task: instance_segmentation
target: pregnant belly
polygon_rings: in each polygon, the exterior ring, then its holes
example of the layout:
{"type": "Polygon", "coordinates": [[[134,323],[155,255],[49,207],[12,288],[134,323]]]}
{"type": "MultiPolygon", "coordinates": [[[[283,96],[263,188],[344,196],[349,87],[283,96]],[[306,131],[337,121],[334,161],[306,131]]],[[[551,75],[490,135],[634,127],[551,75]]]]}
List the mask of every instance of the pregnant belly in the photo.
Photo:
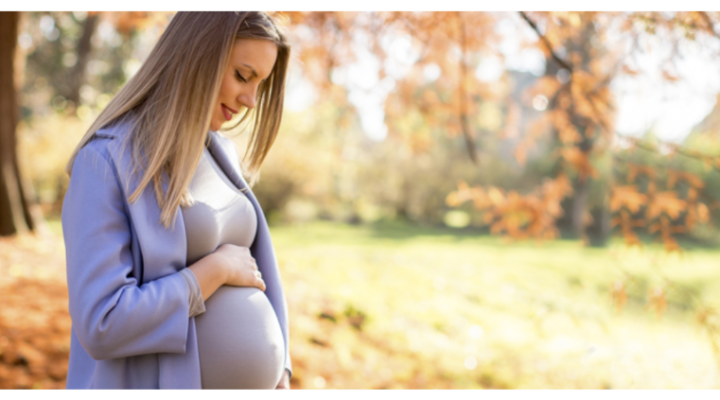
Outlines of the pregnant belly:
{"type": "Polygon", "coordinates": [[[206,312],[195,317],[201,368],[202,387],[206,389],[274,389],[283,372],[285,348],[281,330],[275,313],[268,299],[262,291],[257,288],[222,286],[205,302],[206,312]]]}

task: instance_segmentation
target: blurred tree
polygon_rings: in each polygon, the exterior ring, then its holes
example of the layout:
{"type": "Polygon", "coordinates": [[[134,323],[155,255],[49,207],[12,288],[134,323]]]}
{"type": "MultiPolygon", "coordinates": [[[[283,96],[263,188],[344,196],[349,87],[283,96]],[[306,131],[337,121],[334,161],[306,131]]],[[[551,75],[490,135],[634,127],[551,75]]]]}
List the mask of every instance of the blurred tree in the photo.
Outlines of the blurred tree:
{"type": "Polygon", "coordinates": [[[97,13],[88,13],[88,14],[83,24],[82,33],[76,46],[75,55],[76,62],[69,74],[69,90],[67,99],[75,104],[80,104],[80,88],[85,82],[87,66],[92,48],[91,41],[92,36],[95,31],[101,16],[97,13]]]}
{"type": "Polygon", "coordinates": [[[0,236],[10,235],[34,230],[38,224],[38,213],[33,210],[30,204],[32,200],[29,196],[31,192],[22,179],[18,165],[16,129],[18,121],[18,111],[16,85],[16,72],[14,67],[18,37],[18,29],[20,14],[16,12],[0,12],[0,236]]]}
{"type": "MultiPolygon", "coordinates": [[[[600,212],[595,214],[596,218],[592,218],[588,204],[591,182],[601,176],[589,163],[598,142],[608,137],[600,134],[604,123],[607,130],[612,115],[603,115],[601,121],[598,115],[588,115],[588,111],[597,109],[596,101],[608,104],[612,102],[609,86],[618,71],[606,66],[618,63],[618,55],[607,51],[604,47],[606,26],[597,21],[599,13],[569,13],[557,16],[546,13],[539,13],[545,25],[545,31],[555,37],[555,44],[540,30],[536,22],[526,13],[520,12],[521,16],[539,37],[538,44],[546,55],[546,69],[545,78],[562,83],[546,105],[555,140],[559,145],[558,150],[562,156],[560,166],[565,165],[564,172],[574,174],[570,218],[575,235],[590,244],[585,228],[593,221],[599,228],[595,243],[604,244],[610,233],[609,193],[601,193],[600,212]],[[576,90],[573,98],[573,85],[580,86],[572,80],[581,81],[581,85],[592,86],[592,95],[598,99],[590,99],[586,94],[587,90],[576,90]],[[559,49],[565,54],[564,58],[557,55],[559,49]],[[578,98],[577,93],[587,98],[578,98]],[[587,83],[589,77],[595,78],[587,83]]],[[[534,98],[533,102],[545,99],[542,94],[543,98],[534,98]]],[[[610,114],[610,107],[603,112],[610,114]]],[[[599,153],[605,152],[603,147],[599,153]]]]}
{"type": "MultiPolygon", "coordinates": [[[[517,179],[473,191],[463,184],[456,193],[448,197],[448,205],[458,206],[459,199],[470,200],[474,192],[476,204],[488,208],[481,212],[488,225],[496,225],[495,232],[511,232],[514,237],[557,237],[557,220],[567,213],[575,232],[587,244],[604,244],[610,232],[611,220],[629,243],[637,243],[634,232],[642,228],[659,238],[669,250],[677,247],[672,235],[694,229],[696,223],[707,221],[703,193],[694,173],[687,171],[663,173],[665,192],[652,192],[657,185],[652,185],[639,208],[624,201],[634,197],[616,181],[614,162],[623,162],[617,155],[617,134],[614,129],[614,100],[610,86],[617,77],[639,75],[635,56],[647,50],[638,44],[645,37],[660,35],[672,45],[672,55],[660,68],[663,76],[669,83],[679,79],[672,59],[679,57],[678,42],[709,34],[718,38],[710,14],[702,13],[532,12],[513,16],[489,13],[445,13],[401,12],[331,13],[288,13],[305,75],[325,97],[343,93],[343,101],[352,96],[337,87],[348,88],[358,83],[335,78],[348,72],[348,67],[369,54],[378,61],[377,86],[392,86],[385,101],[385,122],[389,139],[410,150],[393,153],[400,169],[407,172],[425,154],[446,139],[461,138],[469,158],[478,164],[478,176],[491,173],[483,161],[497,155],[488,135],[514,143],[514,160],[522,167],[533,158],[555,159],[555,166],[544,171],[551,180],[539,186],[519,188],[517,179]],[[504,73],[495,81],[481,81],[473,72],[483,58],[503,58],[498,22],[514,24],[515,37],[533,35],[521,44],[521,49],[536,48],[545,53],[545,75],[527,82],[515,74],[504,73]],[[490,110],[499,105],[501,124],[490,124],[496,118],[490,110]],[[646,214],[642,223],[620,215],[646,214]],[[410,65],[397,67],[402,52],[410,65]],[[409,51],[393,44],[408,41],[409,51]],[[481,194],[494,193],[489,202],[481,194]],[[688,193],[683,184],[695,185],[688,193]],[[529,108],[539,112],[539,116],[527,112],[529,108]],[[677,178],[668,181],[668,174],[677,178]]],[[[414,196],[409,173],[395,182],[407,198],[414,196]]],[[[707,154],[694,157],[712,165],[715,156],[707,154]]],[[[632,142],[632,146],[658,152],[659,148],[632,142]]],[[[398,214],[407,214],[406,201],[398,203],[398,214]]],[[[537,172],[525,168],[524,174],[538,180],[537,172]]],[[[676,154],[689,155],[687,151],[674,147],[676,154]]],[[[632,178],[620,176],[620,182],[632,183],[632,178]]],[[[457,153],[445,153],[458,163],[457,153]]],[[[628,174],[638,169],[621,167],[628,174]]]]}
{"type": "Polygon", "coordinates": [[[37,193],[37,200],[46,216],[58,217],[62,208],[62,200],[69,181],[63,166],[80,137],[91,121],[111,99],[113,95],[137,69],[150,50],[173,13],[123,12],[24,12],[18,42],[21,53],[16,60],[24,63],[20,102],[20,121],[17,134],[20,167],[37,193]]]}
{"type": "Polygon", "coordinates": [[[52,110],[76,114],[82,105],[103,108],[108,99],[126,80],[126,65],[133,62],[134,39],[142,28],[137,20],[123,16],[135,13],[74,12],[28,12],[29,21],[23,34],[27,53],[26,78],[23,90],[23,120],[29,120],[32,115],[46,115],[52,110]]]}
{"type": "MultiPolygon", "coordinates": [[[[489,227],[502,221],[495,232],[509,232],[510,224],[515,235],[528,236],[530,227],[543,238],[556,237],[559,219],[565,214],[579,236],[595,230],[601,242],[607,236],[611,204],[614,217],[647,213],[649,208],[662,211],[651,219],[624,226],[626,218],[612,219],[628,241],[632,232],[652,227],[665,242],[671,245],[671,226],[690,215],[690,221],[704,221],[704,209],[696,200],[709,206],[706,187],[687,192],[688,176],[675,174],[680,186],[672,186],[666,173],[655,176],[676,196],[646,193],[640,208],[623,201],[633,194],[618,187],[634,185],[628,174],[639,169],[624,165],[615,143],[613,98],[609,86],[616,77],[638,73],[632,57],[642,50],[637,39],[665,30],[677,35],[681,29],[691,41],[702,32],[714,35],[712,16],[704,13],[535,13],[317,12],[284,14],[290,22],[290,34],[303,79],[312,83],[320,99],[314,113],[329,121],[315,122],[318,145],[334,154],[321,180],[330,187],[315,199],[329,209],[346,208],[343,212],[320,210],[319,215],[346,215],[340,219],[355,220],[368,203],[391,206],[394,215],[422,222],[439,222],[452,205],[442,201],[458,180],[485,186],[469,193],[493,193],[490,207],[471,216],[489,227]],[[528,49],[545,54],[544,74],[502,69],[506,33],[520,42],[519,52],[528,49]],[[358,94],[379,91],[388,138],[378,143],[361,134],[365,126],[358,94]],[[483,60],[500,59],[501,73],[494,79],[481,78],[478,71],[483,60]],[[668,206],[688,205],[678,215],[668,206]],[[365,70],[361,79],[355,75],[357,63],[365,70]]],[[[83,122],[104,105],[114,91],[132,74],[166,21],[171,13],[126,12],[122,13],[30,13],[32,24],[20,42],[28,54],[23,110],[29,126],[33,114],[63,113],[78,93],[83,122]],[[73,96],[70,81],[85,81],[73,96]],[[84,69],[88,76],[76,79],[84,69]]],[[[296,206],[292,199],[305,196],[309,185],[297,174],[286,172],[280,165],[265,177],[268,185],[266,204],[278,210],[296,206]]],[[[662,67],[666,79],[677,79],[671,64],[662,67]]],[[[32,134],[43,137],[42,128],[32,134]]]]}
{"type": "MultiPolygon", "coordinates": [[[[538,139],[552,131],[559,145],[555,152],[562,170],[557,179],[565,180],[568,175],[573,178],[573,199],[571,218],[575,232],[589,244],[585,231],[589,220],[594,220],[600,244],[609,230],[609,225],[616,225],[628,244],[640,244],[636,231],[643,229],[660,240],[667,250],[680,250],[674,235],[689,232],[698,224],[708,222],[708,208],[702,192],[704,184],[697,174],[687,171],[672,170],[665,165],[627,165],[626,175],[619,178],[628,185],[616,185],[611,170],[614,161],[626,162],[617,155],[617,140],[622,139],[630,147],[691,157],[713,166],[720,158],[716,155],[693,151],[667,143],[648,143],[619,136],[614,130],[614,102],[609,86],[618,75],[638,75],[634,56],[644,51],[638,44],[641,38],[661,34],[672,44],[670,57],[661,68],[662,75],[669,83],[679,80],[672,60],[679,55],[679,40],[693,40],[702,35],[718,36],[708,15],[704,13],[583,13],[567,12],[521,13],[521,17],[537,35],[536,45],[545,52],[547,63],[546,75],[526,93],[526,99],[546,111],[540,119],[530,127],[516,149],[516,160],[524,162],[528,150],[538,145],[538,139]],[[590,217],[588,202],[593,180],[598,180],[595,203],[600,210],[590,217]],[[643,178],[645,194],[640,192],[634,181],[637,176],[643,178]],[[611,34],[616,37],[616,43],[608,40],[611,34]],[[609,220],[611,210],[616,217],[609,220]]],[[[506,230],[511,237],[525,237],[536,223],[543,219],[558,220],[553,207],[545,207],[532,212],[534,202],[525,202],[521,219],[510,219],[500,231],[506,230]],[[512,234],[510,222],[525,227],[512,234]]],[[[446,199],[453,205],[472,199],[478,204],[489,207],[484,200],[482,187],[474,190],[462,185],[446,199]]],[[[492,204],[495,209],[517,214],[521,209],[504,207],[512,196],[492,204]]],[[[498,215],[496,223],[505,218],[498,215]]]]}

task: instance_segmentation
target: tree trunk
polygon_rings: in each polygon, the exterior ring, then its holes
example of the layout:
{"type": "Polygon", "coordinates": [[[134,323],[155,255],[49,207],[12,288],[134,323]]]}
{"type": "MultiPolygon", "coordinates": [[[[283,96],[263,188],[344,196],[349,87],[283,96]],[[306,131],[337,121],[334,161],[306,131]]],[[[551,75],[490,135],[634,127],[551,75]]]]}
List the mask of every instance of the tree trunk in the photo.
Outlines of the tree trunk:
{"type": "Polygon", "coordinates": [[[82,35],[76,47],[77,62],[69,74],[70,88],[70,92],[66,98],[73,103],[76,107],[80,105],[80,89],[85,82],[86,70],[87,65],[92,48],[91,43],[92,36],[96,29],[100,18],[100,14],[93,14],[87,16],[84,22],[82,35]]]}
{"type": "Polygon", "coordinates": [[[574,186],[574,193],[572,213],[572,221],[574,232],[582,239],[585,244],[589,244],[587,238],[585,231],[585,216],[587,208],[587,203],[589,191],[589,177],[585,177],[584,179],[577,179],[574,186]]]}
{"type": "Polygon", "coordinates": [[[607,177],[606,184],[607,185],[604,191],[603,205],[601,217],[602,219],[600,225],[603,242],[603,246],[605,246],[609,240],[612,234],[611,220],[612,216],[611,205],[612,189],[615,185],[613,174],[613,167],[614,161],[611,155],[607,164],[607,168],[605,172],[607,177]]]}
{"type": "Polygon", "coordinates": [[[610,222],[611,218],[610,201],[609,189],[606,193],[603,203],[600,215],[600,219],[599,223],[600,229],[600,238],[599,245],[604,246],[606,245],[611,233],[611,229],[610,222]]]}
{"type": "Polygon", "coordinates": [[[20,176],[17,157],[17,149],[16,128],[18,121],[18,109],[14,67],[19,19],[19,12],[0,12],[0,237],[30,231],[36,228],[37,212],[32,212],[26,194],[26,189],[20,176]]]}

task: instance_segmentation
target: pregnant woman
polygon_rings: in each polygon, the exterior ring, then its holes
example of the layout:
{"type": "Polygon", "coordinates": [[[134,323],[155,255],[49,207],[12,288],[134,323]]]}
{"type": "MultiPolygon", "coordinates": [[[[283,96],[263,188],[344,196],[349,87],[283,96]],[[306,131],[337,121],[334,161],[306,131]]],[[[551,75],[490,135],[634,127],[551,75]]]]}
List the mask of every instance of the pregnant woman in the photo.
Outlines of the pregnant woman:
{"type": "Polygon", "coordinates": [[[129,388],[288,389],[291,372],[286,304],[266,220],[242,175],[233,143],[216,132],[229,121],[252,121],[252,131],[245,157],[247,174],[255,177],[277,134],[282,114],[285,79],[291,49],[273,18],[262,12],[193,13],[177,13],[141,68],[104,109],[78,145],[67,166],[71,178],[63,206],[62,222],[66,249],[69,301],[72,329],[67,388],[129,388]]]}

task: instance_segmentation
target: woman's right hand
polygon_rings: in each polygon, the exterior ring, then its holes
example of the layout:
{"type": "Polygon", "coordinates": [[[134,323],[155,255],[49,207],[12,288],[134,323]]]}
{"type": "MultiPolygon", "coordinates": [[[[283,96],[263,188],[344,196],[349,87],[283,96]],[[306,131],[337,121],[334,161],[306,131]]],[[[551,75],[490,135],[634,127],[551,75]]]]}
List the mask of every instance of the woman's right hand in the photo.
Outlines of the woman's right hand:
{"type": "Polygon", "coordinates": [[[248,247],[238,246],[230,244],[223,244],[212,253],[215,262],[219,264],[224,272],[225,278],[224,284],[232,286],[249,287],[256,287],[265,292],[266,286],[259,271],[255,260],[252,256],[248,247]]]}

